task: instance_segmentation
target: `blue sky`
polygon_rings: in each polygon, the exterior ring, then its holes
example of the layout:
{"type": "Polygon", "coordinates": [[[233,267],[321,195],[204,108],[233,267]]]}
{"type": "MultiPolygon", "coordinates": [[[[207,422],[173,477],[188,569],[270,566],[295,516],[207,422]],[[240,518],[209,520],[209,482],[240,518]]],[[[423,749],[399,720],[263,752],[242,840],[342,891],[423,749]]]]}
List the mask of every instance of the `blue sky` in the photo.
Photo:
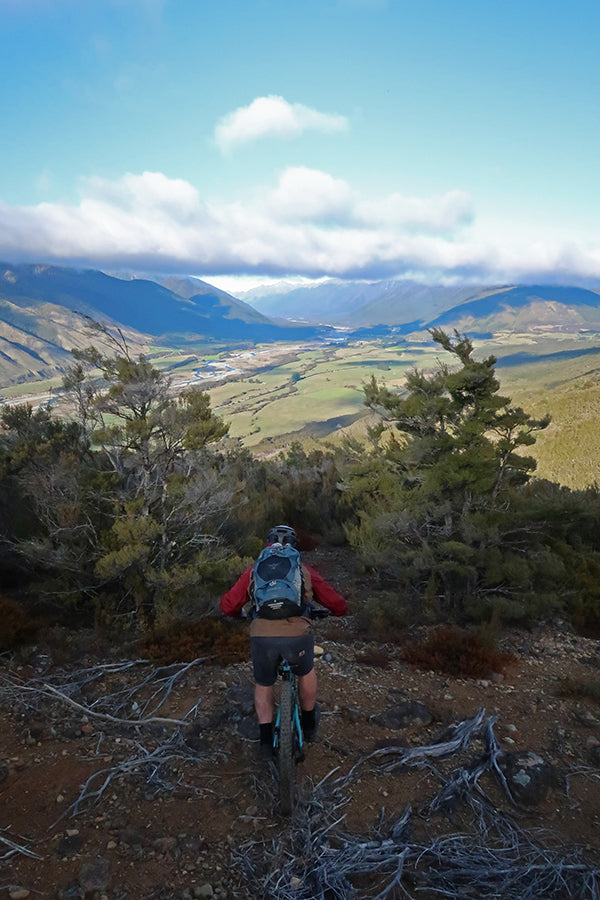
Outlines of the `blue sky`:
{"type": "Polygon", "coordinates": [[[194,274],[229,288],[232,275],[261,280],[293,276],[355,278],[411,277],[427,281],[548,281],[600,286],[600,4],[595,0],[476,0],[219,0],[0,0],[0,258],[8,262],[31,261],[194,274]]]}

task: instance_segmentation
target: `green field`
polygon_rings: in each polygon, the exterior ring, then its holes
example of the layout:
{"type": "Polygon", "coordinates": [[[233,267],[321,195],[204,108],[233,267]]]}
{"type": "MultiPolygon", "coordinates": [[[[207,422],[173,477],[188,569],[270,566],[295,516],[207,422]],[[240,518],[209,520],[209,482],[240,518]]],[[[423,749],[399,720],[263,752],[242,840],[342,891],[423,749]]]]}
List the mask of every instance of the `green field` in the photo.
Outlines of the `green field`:
{"type": "MultiPolygon", "coordinates": [[[[538,463],[537,475],[573,488],[582,488],[600,482],[600,347],[592,344],[585,348],[585,354],[575,357],[544,359],[545,349],[539,361],[527,363],[514,368],[499,369],[502,388],[513,400],[514,405],[519,405],[535,417],[540,417],[547,412],[553,417],[550,426],[539,435],[533,453],[538,463]]],[[[572,351],[563,346],[565,354],[572,351]]],[[[549,353],[558,352],[556,346],[549,353]]]]}
{"type": "MultiPolygon", "coordinates": [[[[373,341],[313,347],[264,346],[241,356],[216,347],[187,347],[179,351],[152,348],[152,363],[173,376],[175,384],[191,381],[210,393],[213,408],[230,423],[230,435],[258,454],[286,447],[295,439],[310,445],[324,439],[332,443],[347,434],[362,436],[373,417],[364,405],[363,385],[373,377],[391,389],[401,387],[407,371],[415,367],[428,371],[440,361],[454,362],[442,349],[424,341],[402,342],[373,341]],[[213,361],[246,368],[242,375],[229,375],[226,380],[193,380],[195,370],[213,361]]],[[[537,475],[576,489],[600,482],[600,334],[507,335],[474,341],[478,359],[493,353],[499,360],[496,371],[503,393],[535,417],[551,414],[553,423],[540,435],[532,452],[538,462],[537,475]]],[[[1,399],[42,404],[60,394],[61,378],[3,388],[1,399]]]]}
{"type": "MultiPolygon", "coordinates": [[[[230,435],[258,453],[289,445],[296,438],[308,443],[325,438],[333,442],[345,434],[363,434],[371,418],[364,404],[363,385],[373,376],[391,389],[401,386],[406,372],[416,366],[427,370],[434,367],[438,360],[451,361],[440,348],[423,343],[385,345],[381,342],[362,343],[297,353],[293,360],[254,375],[233,380],[209,387],[213,405],[231,424],[230,435]]],[[[595,335],[557,335],[513,335],[474,342],[478,358],[492,354],[499,359],[497,370],[502,392],[536,418],[551,413],[552,424],[540,434],[532,453],[538,461],[537,475],[573,488],[585,487],[600,480],[600,338],[595,335]]]]}
{"type": "Polygon", "coordinates": [[[285,435],[288,440],[301,431],[305,437],[335,431],[366,415],[363,386],[372,376],[392,388],[400,384],[406,372],[414,363],[414,354],[404,355],[404,348],[386,347],[376,342],[297,352],[293,360],[254,375],[211,386],[209,390],[214,408],[231,423],[230,435],[243,440],[244,446],[257,447],[265,441],[273,442],[285,435]],[[328,429],[323,427],[324,422],[330,423],[328,429]]]}

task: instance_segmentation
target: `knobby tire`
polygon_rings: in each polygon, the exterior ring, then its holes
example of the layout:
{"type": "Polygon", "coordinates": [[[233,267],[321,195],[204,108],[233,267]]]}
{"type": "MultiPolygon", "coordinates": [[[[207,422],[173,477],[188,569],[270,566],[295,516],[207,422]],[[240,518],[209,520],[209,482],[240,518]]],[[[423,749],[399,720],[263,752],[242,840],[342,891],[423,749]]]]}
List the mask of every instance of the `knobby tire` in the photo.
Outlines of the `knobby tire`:
{"type": "Polygon", "coordinates": [[[278,756],[279,774],[280,808],[283,815],[291,815],[295,800],[295,768],[294,749],[293,716],[294,711],[292,693],[292,683],[288,680],[284,680],[281,685],[280,712],[279,752],[278,756]]]}

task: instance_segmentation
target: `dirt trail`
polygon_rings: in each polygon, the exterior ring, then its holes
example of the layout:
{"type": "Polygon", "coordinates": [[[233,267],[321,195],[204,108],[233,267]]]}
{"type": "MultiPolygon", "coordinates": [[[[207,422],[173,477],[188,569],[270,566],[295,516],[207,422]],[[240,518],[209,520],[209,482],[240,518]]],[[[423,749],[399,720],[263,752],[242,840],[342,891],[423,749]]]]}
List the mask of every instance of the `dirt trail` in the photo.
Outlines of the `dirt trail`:
{"type": "MultiPolygon", "coordinates": [[[[251,670],[248,663],[192,666],[166,690],[163,680],[137,689],[153,668],[143,664],[127,667],[118,655],[94,655],[93,647],[59,667],[41,644],[36,648],[0,662],[0,882],[10,897],[115,900],[204,897],[237,898],[253,896],[234,852],[241,846],[257,849],[265,842],[290,839],[292,826],[278,816],[274,773],[256,760],[256,727],[252,710],[251,670]],[[179,718],[199,704],[185,726],[118,724],[105,716],[133,719],[154,695],[146,715],[163,699],[157,716],[179,718]],[[39,693],[44,682],[59,687],[66,699],[39,693]]],[[[299,771],[305,799],[323,779],[343,776],[376,748],[393,746],[418,747],[435,742],[448,727],[483,710],[497,719],[494,732],[504,751],[537,753],[552,769],[553,781],[538,803],[515,811],[489,774],[481,779],[481,788],[525,829],[548,828],[550,843],[578,847],[590,864],[600,860],[600,706],[587,695],[560,696],[565,679],[599,688],[600,658],[597,642],[575,635],[564,624],[542,626],[532,632],[509,631],[502,637],[502,646],[515,654],[515,663],[502,678],[458,679],[408,666],[399,647],[360,641],[349,621],[330,620],[316,626],[316,639],[323,651],[317,662],[322,713],[320,734],[299,771]],[[398,729],[387,716],[390,709],[412,701],[422,704],[430,715],[414,718],[398,729]]],[[[448,815],[420,816],[458,762],[451,759],[446,766],[383,773],[370,763],[361,764],[359,775],[344,787],[343,831],[370,839],[385,815],[392,822],[410,803],[422,833],[443,835],[464,826],[460,810],[448,815]]],[[[324,576],[345,578],[335,559],[321,557],[324,576]]],[[[476,758],[482,747],[472,745],[464,759],[476,758]]]]}

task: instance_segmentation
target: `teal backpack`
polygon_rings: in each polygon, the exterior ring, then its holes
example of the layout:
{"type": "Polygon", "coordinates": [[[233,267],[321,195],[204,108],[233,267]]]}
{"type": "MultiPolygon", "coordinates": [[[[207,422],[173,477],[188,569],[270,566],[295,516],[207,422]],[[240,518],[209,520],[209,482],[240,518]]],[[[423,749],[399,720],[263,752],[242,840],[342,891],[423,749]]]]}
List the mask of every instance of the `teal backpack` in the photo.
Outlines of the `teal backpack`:
{"type": "Polygon", "coordinates": [[[263,549],[255,562],[253,570],[253,593],[256,613],[259,617],[269,619],[279,619],[301,615],[304,593],[300,554],[297,549],[288,544],[275,543],[263,549]]]}

